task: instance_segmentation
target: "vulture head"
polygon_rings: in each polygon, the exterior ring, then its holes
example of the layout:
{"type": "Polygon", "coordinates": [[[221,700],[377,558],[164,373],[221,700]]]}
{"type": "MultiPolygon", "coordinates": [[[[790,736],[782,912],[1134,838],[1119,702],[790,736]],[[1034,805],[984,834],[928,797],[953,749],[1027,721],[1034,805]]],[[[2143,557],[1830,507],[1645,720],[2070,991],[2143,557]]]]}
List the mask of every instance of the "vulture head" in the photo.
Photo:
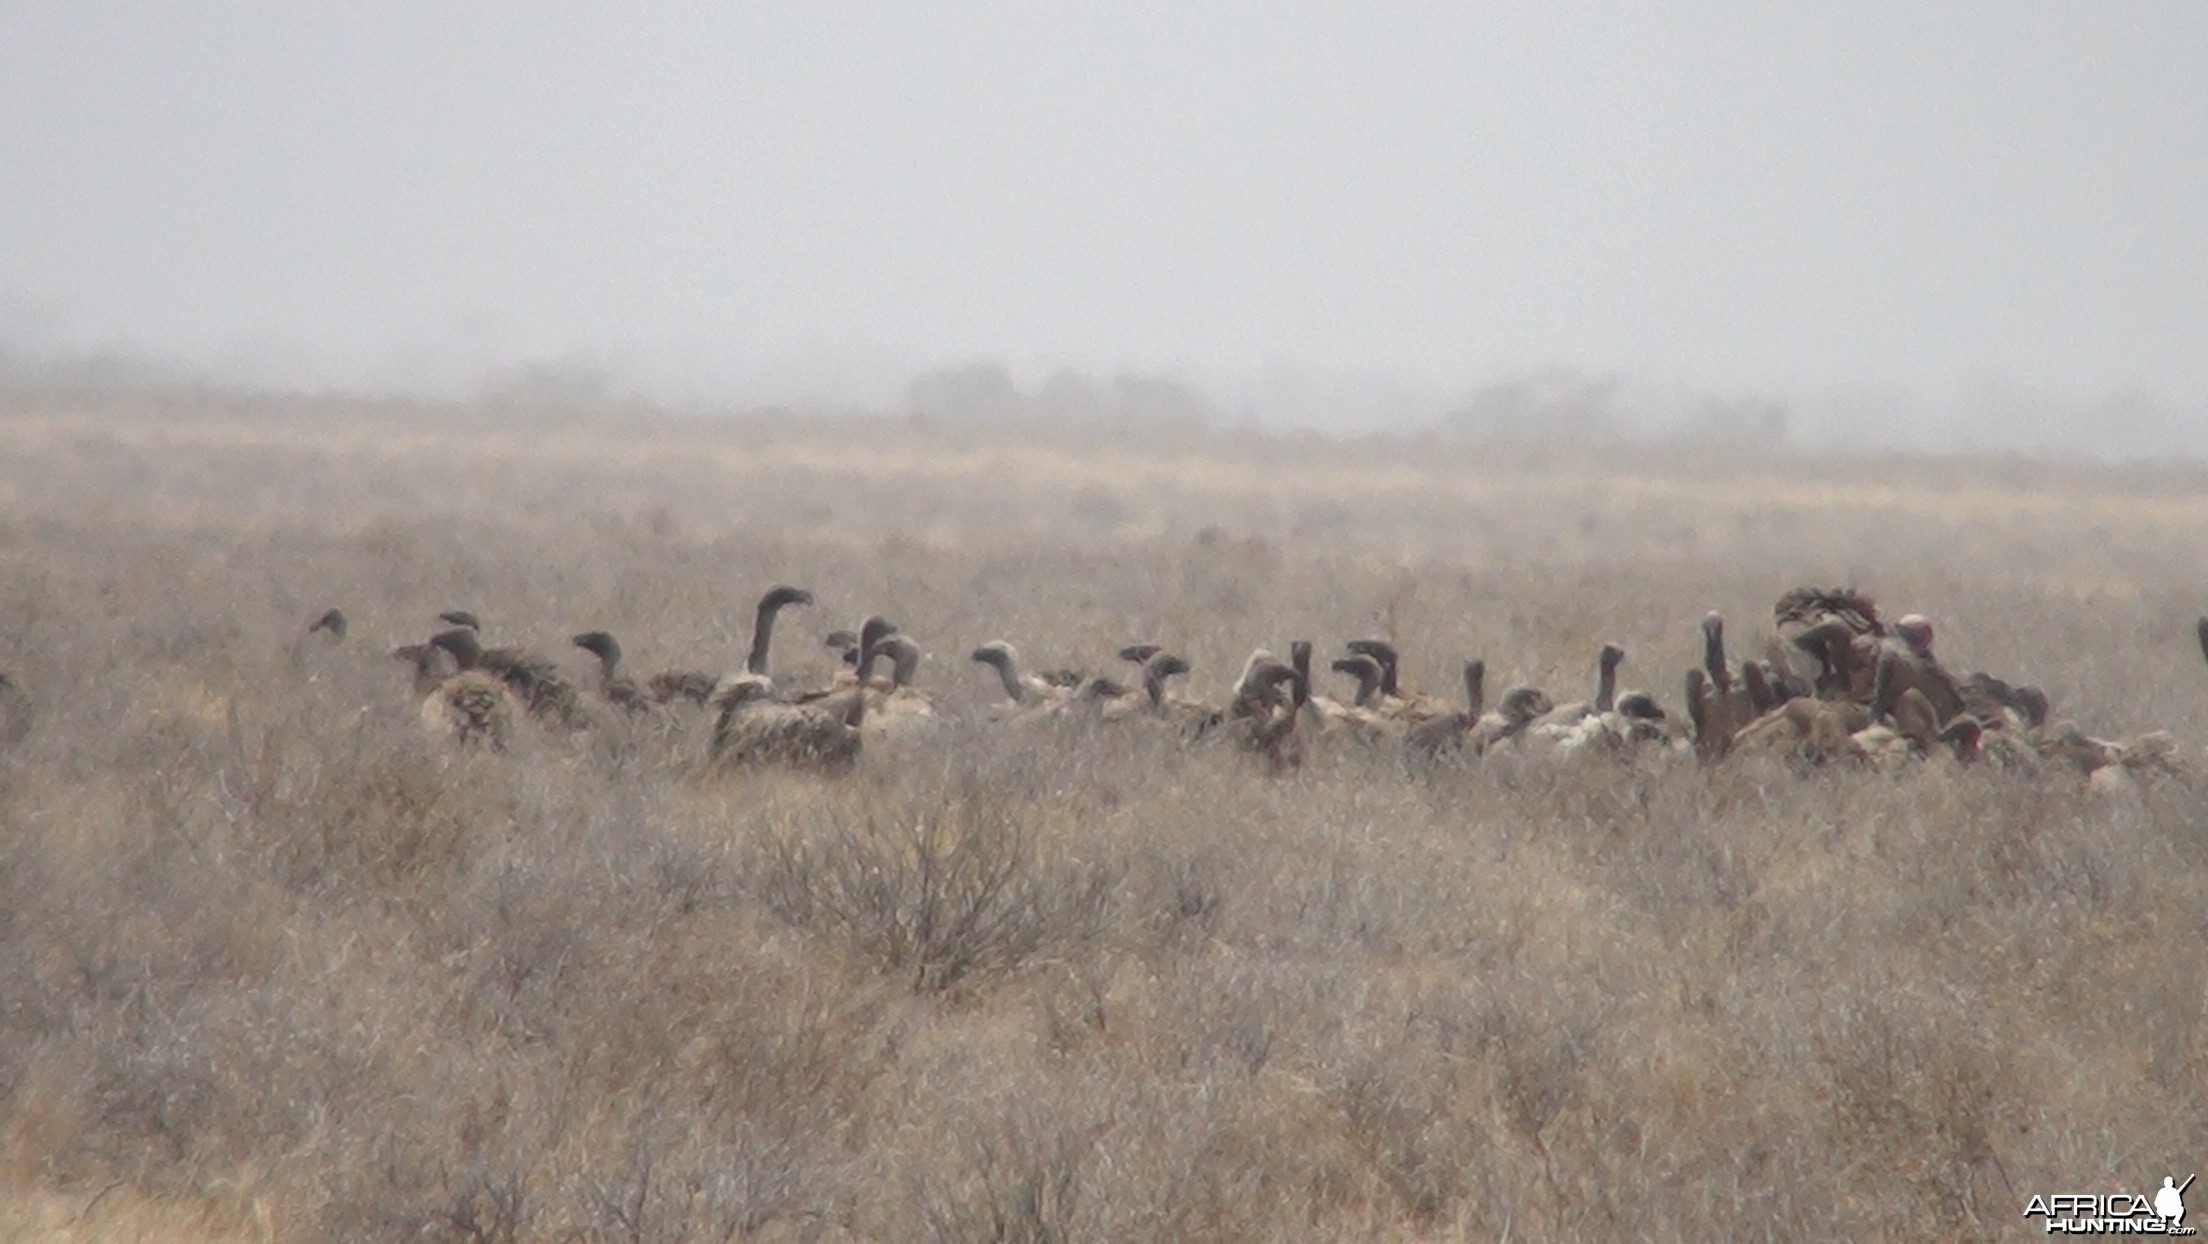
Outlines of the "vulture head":
{"type": "Polygon", "coordinates": [[[592,654],[609,667],[619,662],[621,655],[621,650],[617,642],[609,632],[598,630],[578,634],[571,639],[572,644],[592,654]]]}

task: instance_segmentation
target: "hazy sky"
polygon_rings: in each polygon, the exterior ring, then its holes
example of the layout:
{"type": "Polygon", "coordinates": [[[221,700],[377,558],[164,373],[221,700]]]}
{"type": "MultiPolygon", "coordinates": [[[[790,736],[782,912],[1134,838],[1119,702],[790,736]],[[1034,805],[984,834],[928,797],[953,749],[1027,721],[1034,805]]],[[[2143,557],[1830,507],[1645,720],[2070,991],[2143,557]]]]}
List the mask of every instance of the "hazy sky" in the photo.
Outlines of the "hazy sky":
{"type": "Polygon", "coordinates": [[[980,356],[1021,367],[1176,368],[1209,380],[1355,371],[1459,390],[1513,369],[1557,363],[1742,388],[1866,384],[1935,392],[2006,383],[2084,393],[2134,387],[2208,409],[2208,3],[1450,4],[767,4],[167,3],[0,0],[0,332],[51,346],[130,346],[198,365],[332,378],[395,377],[580,352],[677,388],[732,389],[847,379],[858,390],[906,369],[980,356]]]}

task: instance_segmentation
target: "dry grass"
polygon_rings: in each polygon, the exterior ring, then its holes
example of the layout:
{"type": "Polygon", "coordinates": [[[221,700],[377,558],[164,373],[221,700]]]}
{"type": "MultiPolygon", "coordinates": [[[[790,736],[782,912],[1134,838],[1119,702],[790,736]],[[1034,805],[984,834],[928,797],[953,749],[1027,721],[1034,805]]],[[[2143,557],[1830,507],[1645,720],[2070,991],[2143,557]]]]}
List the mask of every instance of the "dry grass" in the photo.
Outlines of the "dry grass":
{"type": "Polygon", "coordinates": [[[703,730],[526,734],[508,755],[457,754],[420,736],[388,647],[458,605],[585,674],[568,634],[611,628],[638,669],[737,662],[758,590],[802,582],[822,604],[790,615],[778,676],[825,680],[817,633],[881,609],[931,648],[922,676],[960,718],[994,694],[965,651],[1002,635],[1038,664],[1099,663],[1122,641],[1157,637],[1188,653],[1215,698],[1249,647],[1387,633],[1404,645],[1413,679],[1446,691],[1461,660],[1577,695],[1605,638],[1628,648],[1626,679],[1674,702],[1705,608],[1724,609],[1745,641],[1787,585],[1847,581],[1937,618],[1952,663],[2040,681],[2089,730],[2208,736],[2208,677],[2190,635],[2208,573],[2208,471],[1989,463],[1752,461],[1711,448],[1585,457],[1434,441],[1197,435],[1080,441],[884,423],[582,418],[198,393],[28,394],[0,411],[0,659],[41,705],[36,731],[0,762],[0,1239],[858,1240],[1979,1238],[2016,1229],[2031,1191],[2146,1188],[2208,1154],[2208,824],[2199,767],[2115,800],[2066,779],[1932,768],[1900,776],[1657,763],[1553,767],[1506,755],[1412,778],[1393,756],[1322,745],[1302,772],[1268,781],[1238,755],[1127,730],[1006,733],[970,723],[865,759],[852,778],[695,773],[703,730]],[[293,650],[299,629],[331,602],[353,615],[351,640],[293,650]]]}

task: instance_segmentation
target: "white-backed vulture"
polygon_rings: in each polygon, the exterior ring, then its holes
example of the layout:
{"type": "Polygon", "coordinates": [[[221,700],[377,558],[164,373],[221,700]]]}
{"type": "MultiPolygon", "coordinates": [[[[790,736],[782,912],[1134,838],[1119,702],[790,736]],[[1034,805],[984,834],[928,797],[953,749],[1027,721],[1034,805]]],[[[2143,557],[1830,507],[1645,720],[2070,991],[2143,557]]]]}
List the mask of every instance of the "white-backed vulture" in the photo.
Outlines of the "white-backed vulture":
{"type": "Polygon", "coordinates": [[[1073,689],[1021,673],[1017,650],[1006,640],[993,640],[976,647],[969,656],[972,661],[992,668],[997,675],[1013,710],[1030,710],[1066,699],[1073,689]]]}
{"type": "Polygon", "coordinates": [[[1147,711],[1146,697],[1141,686],[1131,686],[1116,679],[1100,675],[1087,678],[1061,701],[1037,710],[1041,714],[1099,721],[1119,721],[1142,715],[1147,711]]]}
{"type": "MultiPolygon", "coordinates": [[[[880,648],[881,641],[897,632],[895,625],[881,615],[870,615],[853,635],[851,647],[843,666],[834,673],[827,687],[798,693],[787,697],[792,703],[809,703],[859,687],[886,693],[894,688],[893,678],[887,676],[876,678],[874,670],[883,654],[880,648]]],[[[837,638],[846,632],[834,632],[830,638],[837,638]]]]}
{"type": "Polygon", "coordinates": [[[2034,731],[2045,727],[2051,713],[2051,704],[2045,692],[2030,684],[2012,685],[2001,679],[1981,671],[1970,674],[1963,680],[1958,689],[1967,711],[1992,730],[2034,731]]]}
{"type": "Polygon", "coordinates": [[[1168,651],[1162,644],[1146,641],[1127,644],[1116,650],[1117,659],[1137,665],[1141,675],[1141,686],[1124,701],[1125,708],[1114,710],[1113,716],[1118,719],[1133,715],[1127,708],[1160,719],[1170,718],[1192,728],[1200,729],[1217,724],[1221,712],[1198,702],[1174,695],[1169,688],[1169,679],[1185,676],[1192,671],[1186,658],[1168,651]]]}
{"type": "Polygon", "coordinates": [[[1975,717],[1959,712],[1943,717],[1932,701],[1910,678],[1910,655],[1890,647],[1880,653],[1867,703],[1847,698],[1789,700],[1737,732],[1731,746],[1762,751],[1807,764],[1819,764],[1838,759],[1866,760],[1889,766],[1907,758],[1931,756],[1945,749],[1965,764],[1979,759],[1982,727],[1975,717]]]}
{"type": "Polygon", "coordinates": [[[1159,651],[1144,663],[1144,691],[1152,714],[1190,737],[1199,736],[1219,726],[1224,720],[1224,713],[1217,708],[1173,691],[1169,680],[1191,673],[1190,662],[1177,654],[1159,651]]]}
{"type": "Polygon", "coordinates": [[[1413,723],[1448,714],[1453,711],[1447,703],[1433,696],[1414,691],[1406,692],[1400,683],[1400,653],[1392,642],[1382,639],[1361,639],[1348,642],[1345,647],[1350,654],[1368,656],[1380,663],[1382,674],[1379,702],[1366,706],[1385,715],[1400,717],[1413,723]]]}
{"type": "Polygon", "coordinates": [[[878,639],[874,645],[879,656],[890,661],[891,671],[886,688],[866,688],[870,701],[863,729],[871,741],[916,737],[940,728],[942,723],[932,697],[913,684],[923,655],[919,646],[907,636],[894,632],[878,639]]]}
{"type": "Polygon", "coordinates": [[[1122,646],[1115,654],[1120,660],[1129,662],[1142,667],[1147,667],[1149,662],[1165,650],[1162,644],[1148,642],[1140,642],[1122,646]]]}
{"type": "Polygon", "coordinates": [[[1237,684],[1234,706],[1227,713],[1219,729],[1240,749],[1262,758],[1269,773],[1278,774],[1302,765],[1305,746],[1297,725],[1309,692],[1293,667],[1261,654],[1252,656],[1237,684]]]}
{"type": "Polygon", "coordinates": [[[1895,625],[1893,638],[1884,645],[1881,658],[1890,653],[1898,662],[1893,675],[1900,687],[1917,691],[1928,701],[1941,726],[1967,711],[1960,684],[1942,665],[1933,652],[1934,633],[1932,623],[1921,615],[1912,614],[1904,617],[1895,625]]]}
{"type": "Polygon", "coordinates": [[[343,644],[349,628],[348,618],[339,608],[331,607],[321,614],[293,641],[288,654],[289,663],[294,671],[304,672],[318,649],[336,647],[343,644]]]}
{"type": "MultiPolygon", "coordinates": [[[[1376,700],[1382,676],[1378,660],[1365,654],[1355,654],[1331,662],[1331,670],[1352,674],[1360,683],[1355,699],[1348,704],[1313,691],[1306,706],[1307,727],[1325,734],[1340,734],[1368,744],[1402,737],[1409,723],[1401,716],[1389,716],[1367,706],[1376,700]]],[[[1291,663],[1306,686],[1311,685],[1311,644],[1300,639],[1291,645],[1291,663]]]]}
{"type": "Polygon", "coordinates": [[[430,644],[451,654],[462,672],[480,670],[502,681],[517,694],[531,716],[569,730],[585,728],[591,723],[579,693],[550,660],[527,650],[516,648],[483,649],[475,631],[456,626],[433,637],[430,644]]]}
{"type": "Polygon", "coordinates": [[[1612,710],[1587,716],[1569,726],[1545,731],[1537,726],[1535,734],[1543,734],[1552,742],[1557,755],[1565,758],[1581,754],[1631,751],[1644,746],[1664,744],[1673,737],[1670,722],[1665,712],[1652,695],[1638,690],[1618,694],[1612,710]]]}
{"type": "MultiPolygon", "coordinates": [[[[778,613],[791,605],[810,605],[814,602],[810,593],[798,588],[777,586],[762,597],[757,607],[752,641],[744,670],[717,680],[708,704],[718,705],[726,701],[738,683],[747,678],[768,678],[765,668],[778,613]]],[[[857,642],[855,638],[851,662],[833,674],[827,687],[784,693],[768,682],[769,694],[787,703],[814,705],[827,698],[844,694],[857,685],[857,642]]],[[[894,629],[886,620],[875,617],[868,619],[864,629],[867,643],[894,629]]],[[[838,638],[838,633],[831,633],[830,639],[838,638]]],[[[759,694],[755,688],[749,695],[759,694]]]]}
{"type": "Polygon", "coordinates": [[[1789,700],[1736,732],[1724,750],[1770,755],[1809,765],[1863,757],[1863,749],[1854,736],[1874,724],[1870,707],[1851,700],[1799,697],[1789,700]]]}
{"type": "Polygon", "coordinates": [[[511,740],[520,701],[507,683],[486,671],[470,669],[449,676],[433,687],[420,704],[419,718],[432,734],[470,744],[481,743],[502,752],[511,740]]]}
{"type": "Polygon", "coordinates": [[[1224,719],[1229,723],[1264,718],[1272,714],[1283,698],[1279,691],[1279,684],[1294,677],[1293,667],[1280,661],[1268,649],[1258,648],[1250,653],[1230,688],[1228,703],[1223,712],[1224,719]]]}
{"type": "Polygon", "coordinates": [[[779,701],[771,680],[764,675],[748,673],[726,680],[712,702],[719,709],[710,744],[710,757],[715,764],[766,765],[835,771],[850,767],[862,748],[867,697],[857,689],[804,706],[779,701]]]}
{"type": "Polygon", "coordinates": [[[1068,697],[1046,711],[1077,716],[1092,714],[1103,722],[1144,722],[1165,725],[1190,738],[1202,737],[1223,724],[1227,717],[1223,711],[1173,692],[1169,680],[1187,675],[1192,668],[1186,659],[1155,644],[1136,644],[1120,648],[1118,656],[1140,665],[1141,684],[1127,687],[1109,678],[1088,678],[1068,697]]]}
{"type": "Polygon", "coordinates": [[[1474,730],[1480,724],[1484,709],[1484,660],[1471,660],[1462,669],[1466,705],[1463,709],[1423,720],[1409,726],[1404,738],[1405,756],[1416,762],[1432,762],[1461,749],[1471,742],[1474,730]]]}
{"type": "Polygon", "coordinates": [[[1709,677],[1713,694],[1721,702],[1728,705],[1738,724],[1744,724],[1774,706],[1774,699],[1761,669],[1752,661],[1735,668],[1728,660],[1724,640],[1724,622],[1721,614],[1712,611],[1706,615],[1702,624],[1704,635],[1704,668],[1709,677]]]}
{"type": "Polygon", "coordinates": [[[460,672],[458,661],[445,649],[427,642],[399,646],[392,649],[390,656],[409,665],[412,675],[412,692],[418,698],[429,696],[447,679],[460,672]]]}
{"type": "Polygon", "coordinates": [[[1713,610],[1703,619],[1704,652],[1702,668],[1689,672],[1687,687],[1687,707],[1697,754],[1706,760],[1724,756],[1739,731],[1775,707],[1780,698],[1773,692],[1763,669],[1753,661],[1737,669],[1728,662],[1725,650],[1723,617],[1713,610]]]}
{"type": "Polygon", "coordinates": [[[1587,718],[1612,711],[1615,706],[1617,671],[1625,656],[1624,650],[1615,644],[1605,643],[1598,652],[1596,689],[1592,701],[1575,701],[1558,706],[1536,723],[1535,730],[1557,735],[1587,718]]]}
{"type": "Polygon", "coordinates": [[[607,631],[584,632],[573,637],[572,644],[597,656],[600,662],[600,695],[610,703],[631,714],[643,713],[684,700],[702,706],[708,701],[718,680],[713,675],[700,671],[666,671],[652,675],[641,685],[619,671],[624,655],[617,640],[607,631]]]}
{"type": "Polygon", "coordinates": [[[1383,676],[1382,666],[1375,658],[1364,654],[1354,654],[1334,660],[1329,666],[1333,672],[1346,674],[1356,680],[1357,688],[1351,707],[1370,710],[1378,700],[1383,676]]]}
{"type": "Polygon", "coordinates": [[[619,669],[623,654],[618,642],[609,632],[598,630],[578,634],[570,640],[575,646],[596,656],[600,663],[599,694],[610,705],[632,715],[651,711],[658,705],[634,680],[620,674],[619,669]]]}
{"type": "Polygon", "coordinates": [[[810,606],[815,602],[812,594],[805,589],[778,584],[762,596],[756,606],[752,639],[744,667],[748,674],[765,676],[770,673],[768,659],[773,633],[779,613],[784,609],[796,605],[810,606]]]}
{"type": "Polygon", "coordinates": [[[1141,683],[1128,685],[1107,676],[1095,676],[1084,679],[1061,711],[1109,722],[1153,719],[1162,715],[1165,698],[1165,677],[1152,669],[1152,660],[1164,655],[1163,669],[1185,671],[1185,664],[1153,644],[1136,644],[1122,647],[1117,655],[1138,665],[1141,683]],[[1145,654],[1137,661],[1136,654],[1145,654]]]}
{"type": "Polygon", "coordinates": [[[2049,761],[2071,765],[2086,776],[2088,789],[2098,793],[2135,792],[2142,777],[2178,772],[2176,739],[2167,731],[2154,731],[2122,740],[2109,740],[2085,736],[2074,724],[2065,722],[2049,732],[2040,745],[2040,753],[2049,761]]]}
{"type": "Polygon", "coordinates": [[[1774,620],[1785,645],[1775,650],[1783,675],[1808,683],[1811,693],[1821,697],[1866,700],[1875,671],[1878,648],[1890,634],[1870,597],[1851,588],[1825,589],[1802,587],[1783,594],[1774,606],[1774,620]]]}
{"type": "MultiPolygon", "coordinates": [[[[897,627],[881,615],[871,615],[863,621],[858,633],[858,647],[852,671],[852,681],[860,686],[893,690],[898,686],[894,655],[885,641],[898,634],[897,627]],[[873,671],[885,656],[889,656],[894,664],[886,677],[877,680],[873,671]]],[[[914,661],[918,660],[918,647],[907,642],[914,661]]]]}
{"type": "Polygon", "coordinates": [[[1541,689],[1528,686],[1515,686],[1505,692],[1496,710],[1483,715],[1472,729],[1470,742],[1477,754],[1484,754],[1498,745],[1523,739],[1537,719],[1554,709],[1553,701],[1541,689]]]}
{"type": "Polygon", "coordinates": [[[670,671],[652,675],[646,682],[646,689],[655,703],[668,706],[681,699],[702,707],[708,704],[719,680],[712,675],[701,671],[670,671]]]}
{"type": "Polygon", "coordinates": [[[1696,754],[1705,761],[1719,759],[1730,747],[1737,730],[1727,730],[1724,715],[1715,711],[1712,692],[1705,671],[1699,667],[1689,667],[1684,678],[1684,701],[1690,724],[1690,734],[1696,754]]]}

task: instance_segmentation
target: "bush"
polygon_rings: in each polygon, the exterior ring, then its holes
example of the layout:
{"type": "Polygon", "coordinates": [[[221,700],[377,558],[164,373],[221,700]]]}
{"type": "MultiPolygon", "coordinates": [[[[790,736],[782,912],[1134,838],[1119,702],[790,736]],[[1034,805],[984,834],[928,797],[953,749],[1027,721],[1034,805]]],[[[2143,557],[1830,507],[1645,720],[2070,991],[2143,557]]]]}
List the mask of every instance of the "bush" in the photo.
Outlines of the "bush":
{"type": "Polygon", "coordinates": [[[974,975],[1011,970],[1038,956],[1075,948],[1102,932],[1119,875],[1107,865],[1044,860],[1021,810],[1002,798],[966,790],[927,806],[884,807],[870,799],[849,819],[832,813],[769,834],[760,873],[761,897],[770,911],[795,927],[840,941],[885,972],[910,973],[916,992],[947,990],[974,975]]]}

